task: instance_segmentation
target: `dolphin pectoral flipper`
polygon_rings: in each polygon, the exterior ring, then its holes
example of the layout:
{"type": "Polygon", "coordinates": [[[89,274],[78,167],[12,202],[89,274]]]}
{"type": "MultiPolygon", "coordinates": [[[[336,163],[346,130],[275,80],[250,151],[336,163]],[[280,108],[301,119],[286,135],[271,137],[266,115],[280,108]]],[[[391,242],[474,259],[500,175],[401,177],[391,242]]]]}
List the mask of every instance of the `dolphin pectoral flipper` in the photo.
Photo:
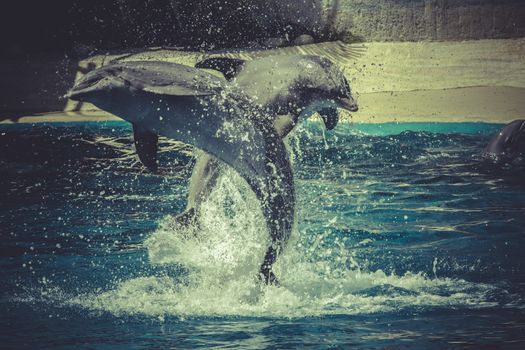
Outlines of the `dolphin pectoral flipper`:
{"type": "Polygon", "coordinates": [[[156,173],[158,169],[157,161],[158,143],[158,135],[155,133],[145,128],[138,124],[134,123],[133,124],[134,144],[138,156],[140,160],[148,169],[154,173],[156,173]]]}
{"type": "Polygon", "coordinates": [[[337,126],[339,119],[339,115],[337,109],[333,108],[324,108],[319,111],[319,114],[325,125],[327,130],[331,130],[335,128],[337,126]]]}

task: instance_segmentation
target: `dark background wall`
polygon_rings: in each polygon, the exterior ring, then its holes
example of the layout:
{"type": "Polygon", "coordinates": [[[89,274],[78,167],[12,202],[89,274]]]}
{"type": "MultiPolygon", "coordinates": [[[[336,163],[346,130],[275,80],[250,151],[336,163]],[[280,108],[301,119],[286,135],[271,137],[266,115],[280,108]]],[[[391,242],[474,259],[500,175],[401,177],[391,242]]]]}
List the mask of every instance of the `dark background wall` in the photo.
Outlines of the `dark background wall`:
{"type": "Polygon", "coordinates": [[[260,5],[245,0],[197,1],[175,0],[24,0],[17,0],[1,6],[0,11],[1,41],[2,53],[15,55],[21,53],[57,50],[68,50],[80,44],[103,49],[108,49],[153,46],[177,46],[192,49],[210,49],[221,47],[241,46],[268,35],[269,25],[278,33],[278,25],[264,16],[260,5]],[[257,20],[264,17],[263,21],[257,20]]]}
{"type": "Polygon", "coordinates": [[[31,52],[80,49],[85,45],[101,49],[124,49],[132,47],[157,46],[176,46],[194,49],[209,49],[253,45],[269,37],[283,36],[287,34],[291,37],[304,33],[312,34],[318,41],[335,39],[373,41],[390,40],[449,40],[520,37],[525,35],[525,0],[203,0],[197,1],[175,0],[17,0],[4,2],[0,9],[1,17],[1,55],[6,56],[31,52]]]}
{"type": "Polygon", "coordinates": [[[173,34],[173,27],[174,19],[167,0],[116,0],[112,1],[104,0],[48,0],[44,1],[24,0],[17,0],[3,6],[1,26],[2,44],[5,50],[15,53],[20,51],[27,52],[32,52],[70,49],[77,43],[92,45],[103,48],[117,48],[136,47],[154,45],[177,41],[173,34]]]}

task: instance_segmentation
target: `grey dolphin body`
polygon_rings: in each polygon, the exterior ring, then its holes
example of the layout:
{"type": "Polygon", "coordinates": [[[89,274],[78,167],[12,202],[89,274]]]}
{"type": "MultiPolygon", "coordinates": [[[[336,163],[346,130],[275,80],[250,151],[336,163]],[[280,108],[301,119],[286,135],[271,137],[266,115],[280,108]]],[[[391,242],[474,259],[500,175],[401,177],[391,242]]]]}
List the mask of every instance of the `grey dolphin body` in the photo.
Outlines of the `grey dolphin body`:
{"type": "MultiPolygon", "coordinates": [[[[316,112],[320,114],[328,130],[334,129],[338,122],[338,113],[336,108],[340,106],[329,99],[337,99],[338,94],[333,92],[321,99],[313,100],[308,96],[296,91],[295,85],[305,85],[300,83],[302,79],[308,80],[308,69],[315,69],[314,65],[320,64],[328,67],[332,66],[331,62],[323,58],[315,56],[281,55],[276,55],[250,61],[233,58],[216,57],[207,59],[197,63],[195,67],[218,70],[230,81],[237,86],[273,118],[273,124],[279,136],[283,139],[295,127],[300,119],[307,118],[316,112]]],[[[209,195],[222,171],[221,163],[215,158],[208,154],[199,154],[190,181],[186,211],[177,216],[178,221],[185,224],[198,222],[198,216],[201,204],[209,195]]],[[[348,93],[345,99],[345,108],[351,111],[357,111],[357,105],[352,97],[349,84],[343,76],[348,93]]],[[[316,85],[329,84],[329,82],[322,82],[326,75],[323,71],[317,71],[316,85]]]]}
{"type": "Polygon", "coordinates": [[[223,73],[225,78],[233,82],[248,96],[272,115],[287,115],[291,118],[276,118],[274,125],[282,137],[286,136],[296,124],[300,116],[307,117],[315,112],[319,112],[328,130],[333,128],[337,125],[338,117],[336,108],[343,108],[353,112],[357,111],[357,105],[352,97],[350,87],[342,72],[328,59],[318,56],[288,55],[276,55],[250,61],[222,57],[210,58],[197,63],[195,67],[214,69],[223,73]],[[339,89],[343,89],[348,92],[345,96],[341,96],[339,89]],[[342,81],[345,87],[339,87],[342,81]]]}
{"type": "Polygon", "coordinates": [[[521,155],[525,155],[525,120],[516,120],[504,126],[488,144],[485,149],[485,154],[496,156],[503,155],[512,156],[521,155]]]}
{"type": "MultiPolygon", "coordinates": [[[[272,283],[275,279],[271,269],[279,251],[284,247],[292,229],[294,214],[294,195],[293,178],[288,155],[281,138],[273,127],[272,118],[268,117],[270,111],[253,102],[244,91],[228,81],[195,68],[166,62],[139,61],[113,64],[88,73],[74,86],[68,96],[73,99],[90,102],[132,123],[139,157],[152,170],[156,170],[156,160],[155,156],[158,134],[193,145],[234,168],[248,183],[260,201],[272,242],[267,251],[260,271],[266,283],[272,283]]],[[[349,95],[344,82],[335,70],[327,69],[325,74],[333,76],[327,80],[329,84],[318,89],[310,88],[318,77],[318,70],[326,68],[316,66],[311,71],[316,70],[316,74],[306,74],[294,87],[303,100],[321,100],[330,92],[337,91],[337,97],[344,98],[349,95]]],[[[337,104],[337,100],[331,100],[331,104],[337,104]]]]}

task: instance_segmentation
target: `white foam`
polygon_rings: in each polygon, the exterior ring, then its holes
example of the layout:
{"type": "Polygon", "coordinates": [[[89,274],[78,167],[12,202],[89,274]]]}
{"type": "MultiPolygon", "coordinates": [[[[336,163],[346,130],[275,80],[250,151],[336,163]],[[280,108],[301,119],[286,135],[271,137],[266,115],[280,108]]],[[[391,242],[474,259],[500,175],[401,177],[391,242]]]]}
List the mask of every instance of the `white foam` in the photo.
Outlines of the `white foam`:
{"type": "MultiPolygon", "coordinates": [[[[293,239],[284,255],[280,257],[275,269],[282,286],[262,286],[257,282],[256,275],[268,243],[263,217],[256,199],[244,182],[232,171],[228,171],[219,181],[209,200],[204,206],[200,227],[184,228],[177,226],[172,218],[166,218],[159,227],[144,243],[152,264],[179,264],[189,272],[183,280],[176,280],[166,276],[149,276],[130,279],[119,283],[111,290],[74,297],[67,302],[94,310],[106,311],[118,315],[137,314],[160,317],[174,315],[182,317],[215,316],[265,316],[296,317],[335,314],[355,314],[397,311],[413,307],[448,307],[455,306],[477,307],[491,306],[486,297],[495,288],[488,285],[444,278],[430,278],[420,273],[407,273],[403,275],[389,275],[380,270],[369,272],[360,270],[352,252],[337,244],[329,248],[317,244],[312,254],[312,247],[303,247],[293,239]]],[[[296,238],[303,233],[293,232],[296,238]]]]}

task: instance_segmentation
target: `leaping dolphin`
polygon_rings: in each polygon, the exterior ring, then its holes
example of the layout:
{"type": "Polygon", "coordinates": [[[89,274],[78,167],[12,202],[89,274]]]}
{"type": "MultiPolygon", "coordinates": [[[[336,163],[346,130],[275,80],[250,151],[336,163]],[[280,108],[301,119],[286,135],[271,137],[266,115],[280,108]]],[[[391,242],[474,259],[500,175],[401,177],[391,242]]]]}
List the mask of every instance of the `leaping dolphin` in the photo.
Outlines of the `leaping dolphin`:
{"type": "MultiPolygon", "coordinates": [[[[271,240],[259,272],[266,283],[275,283],[275,277],[271,270],[279,252],[285,246],[292,229],[295,205],[295,198],[292,172],[288,155],[283,142],[273,126],[273,120],[263,105],[254,100],[242,89],[224,79],[195,68],[167,62],[149,61],[138,61],[112,64],[90,72],[77,82],[67,95],[71,99],[89,102],[132,123],[139,157],[151,170],[156,171],[156,154],[159,135],[179,140],[201,149],[234,168],[248,183],[260,201],[271,240]]],[[[308,105],[348,108],[350,91],[342,73],[328,60],[311,57],[304,60],[304,71],[290,88],[293,94],[300,97],[300,101],[314,101],[308,105]]]]}
{"type": "MultiPolygon", "coordinates": [[[[199,62],[195,66],[199,68],[212,69],[221,72],[227,80],[231,81],[262,108],[267,111],[272,118],[274,127],[281,138],[285,138],[288,134],[297,124],[300,119],[305,119],[314,113],[318,112],[328,130],[334,129],[338,122],[338,111],[329,101],[321,101],[303,100],[306,96],[294,92],[293,85],[300,82],[312,60],[330,66],[331,62],[319,57],[291,55],[276,55],[249,61],[235,58],[219,57],[209,58],[199,62]]],[[[176,216],[177,221],[186,224],[197,224],[201,205],[209,195],[222,171],[221,162],[209,154],[199,154],[190,179],[186,211],[176,216]]],[[[351,94],[350,86],[345,78],[345,84],[349,93],[346,98],[341,98],[345,103],[348,110],[356,112],[358,108],[351,94]]]]}
{"type": "Polygon", "coordinates": [[[307,117],[318,111],[328,130],[332,130],[337,124],[338,120],[337,108],[343,108],[355,113],[358,108],[352,96],[350,86],[343,74],[330,60],[319,56],[289,55],[276,55],[250,61],[234,58],[218,57],[206,59],[197,63],[196,68],[205,68],[218,70],[230,81],[237,85],[246,95],[251,97],[253,101],[273,115],[288,115],[292,118],[276,118],[274,125],[282,137],[286,136],[297,123],[299,116],[307,117]],[[345,96],[340,95],[340,88],[347,92],[345,96]],[[339,86],[344,83],[344,87],[339,86]]]}

